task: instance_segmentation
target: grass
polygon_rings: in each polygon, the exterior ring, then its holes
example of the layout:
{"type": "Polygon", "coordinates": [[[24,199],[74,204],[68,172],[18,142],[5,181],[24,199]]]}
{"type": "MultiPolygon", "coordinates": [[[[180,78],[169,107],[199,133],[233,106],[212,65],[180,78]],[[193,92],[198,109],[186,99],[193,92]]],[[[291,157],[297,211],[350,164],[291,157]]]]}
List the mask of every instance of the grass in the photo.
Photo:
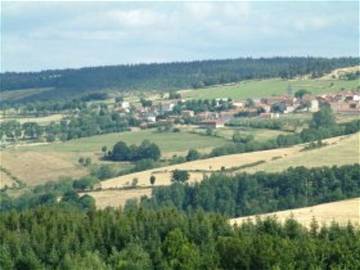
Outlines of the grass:
{"type": "Polygon", "coordinates": [[[18,178],[27,185],[31,186],[43,183],[47,181],[51,181],[58,180],[58,178],[63,176],[80,177],[88,174],[88,170],[80,166],[74,161],[72,160],[72,156],[62,153],[41,153],[34,151],[25,151],[27,152],[12,150],[9,150],[0,152],[1,166],[11,173],[13,176],[18,178]]]}
{"type": "Polygon", "coordinates": [[[312,79],[296,80],[267,79],[265,80],[251,80],[245,81],[231,85],[222,85],[199,89],[182,91],[185,98],[194,99],[210,99],[226,97],[234,99],[259,98],[264,97],[269,97],[275,95],[277,96],[286,94],[289,84],[292,88],[293,92],[294,92],[300,89],[306,89],[314,94],[318,94],[341,91],[341,89],[356,89],[360,84],[358,80],[310,80],[312,79]]]}
{"type": "Polygon", "coordinates": [[[336,143],[325,146],[321,148],[300,152],[295,155],[289,156],[285,158],[278,159],[247,169],[248,172],[253,172],[261,170],[269,172],[281,171],[286,169],[291,166],[300,166],[311,167],[339,165],[351,164],[360,162],[360,158],[359,137],[360,133],[358,133],[342,139],[342,140],[336,143]]]}
{"type": "Polygon", "coordinates": [[[22,124],[29,122],[33,122],[37,123],[41,125],[46,125],[51,123],[52,122],[58,122],[62,119],[63,119],[65,115],[63,114],[54,114],[52,115],[45,116],[39,117],[14,117],[4,118],[0,116],[0,123],[3,122],[8,121],[15,120],[22,124]]]}
{"type": "Polygon", "coordinates": [[[80,195],[84,195],[87,194],[91,196],[95,199],[96,203],[96,207],[100,209],[103,209],[107,207],[121,207],[125,206],[126,201],[130,199],[135,199],[140,200],[141,197],[146,196],[150,197],[151,196],[152,188],[146,188],[142,189],[132,189],[126,190],[128,189],[120,190],[109,190],[89,192],[85,193],[81,193],[80,195]]]}
{"type": "Polygon", "coordinates": [[[32,88],[30,89],[23,89],[7,91],[0,91],[0,100],[7,101],[13,101],[17,100],[34,95],[39,94],[44,92],[53,90],[53,88],[32,88]]]}
{"type": "Polygon", "coordinates": [[[352,199],[335,202],[321,204],[309,207],[295,209],[276,212],[254,216],[243,217],[231,219],[230,223],[239,225],[247,221],[255,221],[258,216],[261,219],[268,217],[275,217],[278,221],[284,223],[288,218],[293,218],[309,229],[314,217],[320,226],[330,226],[333,221],[334,221],[343,226],[345,226],[350,222],[355,225],[360,225],[360,198],[356,198],[352,199]]]}
{"type": "Polygon", "coordinates": [[[321,166],[330,166],[335,165],[350,164],[359,162],[358,133],[347,137],[337,137],[325,140],[329,145],[321,148],[303,152],[303,145],[298,145],[291,147],[262,151],[238,154],[222,156],[208,159],[194,161],[130,174],[103,181],[101,185],[103,189],[129,187],[134,178],[138,178],[138,186],[145,187],[150,187],[149,179],[152,174],[156,177],[155,185],[171,185],[171,172],[176,169],[185,170],[190,171],[190,178],[189,182],[198,182],[202,180],[204,175],[208,175],[212,172],[220,171],[223,167],[227,170],[238,167],[246,167],[246,169],[241,169],[240,171],[254,172],[259,171],[279,171],[284,170],[291,166],[306,166],[310,167],[321,166]],[[265,161],[260,164],[255,166],[245,166],[251,164],[260,163],[260,161],[265,161]]]}
{"type": "Polygon", "coordinates": [[[89,169],[79,165],[78,161],[80,157],[90,157],[94,163],[93,167],[101,163],[111,164],[117,170],[129,168],[129,163],[113,162],[106,162],[99,160],[102,155],[101,149],[103,145],[107,145],[110,150],[116,142],[121,140],[131,144],[140,144],[144,139],[148,139],[153,142],[159,145],[164,156],[168,156],[177,153],[185,154],[189,148],[204,149],[208,150],[215,146],[222,145],[228,143],[225,139],[188,133],[187,132],[173,133],[174,132],[159,133],[153,130],[140,130],[142,131],[131,132],[115,133],[84,138],[61,143],[55,143],[39,145],[29,145],[19,146],[15,148],[9,148],[1,152],[1,165],[9,171],[13,175],[24,181],[28,185],[34,185],[57,179],[63,176],[78,177],[83,176],[89,173],[89,169]]]}
{"type": "Polygon", "coordinates": [[[234,133],[239,132],[240,134],[245,136],[250,135],[254,136],[255,140],[261,142],[266,141],[270,139],[276,138],[276,137],[281,134],[285,135],[290,133],[282,131],[277,130],[263,129],[252,128],[246,127],[223,127],[225,128],[220,128],[215,131],[215,134],[226,139],[231,140],[234,133]]]}
{"type": "MultiPolygon", "coordinates": [[[[227,143],[226,139],[209,136],[204,136],[196,134],[192,134],[187,132],[180,132],[176,133],[172,132],[165,132],[161,133],[154,130],[141,130],[139,131],[131,132],[113,133],[77,139],[72,140],[62,143],[55,143],[39,146],[36,147],[36,151],[43,152],[79,152],[83,153],[88,152],[101,152],[101,149],[104,145],[111,149],[113,145],[119,141],[123,141],[129,144],[135,144],[139,145],[143,140],[147,139],[158,145],[163,153],[183,152],[191,148],[200,149],[223,145],[227,143]]],[[[22,150],[25,151],[29,149],[29,147],[23,147],[22,150]]]]}

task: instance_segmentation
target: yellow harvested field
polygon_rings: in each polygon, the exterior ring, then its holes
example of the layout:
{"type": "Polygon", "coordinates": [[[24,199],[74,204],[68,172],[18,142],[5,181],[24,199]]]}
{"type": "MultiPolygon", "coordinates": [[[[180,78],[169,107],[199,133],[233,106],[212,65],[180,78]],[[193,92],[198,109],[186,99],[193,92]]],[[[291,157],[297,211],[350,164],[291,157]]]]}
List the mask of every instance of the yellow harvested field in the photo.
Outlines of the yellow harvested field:
{"type": "Polygon", "coordinates": [[[231,219],[230,222],[232,225],[236,224],[240,224],[247,221],[255,221],[258,216],[261,219],[268,217],[275,217],[279,222],[283,222],[292,217],[293,218],[304,226],[309,228],[312,221],[314,219],[318,222],[320,226],[328,226],[334,221],[342,225],[346,225],[350,222],[358,227],[360,224],[360,198],[356,198],[347,200],[335,202],[321,204],[309,207],[302,208],[282,211],[259,215],[256,215],[231,219]]]}
{"type": "Polygon", "coordinates": [[[327,74],[319,79],[323,80],[336,79],[342,77],[340,76],[348,73],[352,73],[360,71],[360,66],[353,66],[351,67],[341,68],[333,70],[331,73],[327,74]]]}
{"type": "Polygon", "coordinates": [[[15,120],[22,124],[25,123],[30,122],[34,122],[40,124],[47,124],[53,122],[57,122],[61,120],[64,116],[63,114],[54,114],[52,115],[40,117],[32,117],[14,118],[6,118],[0,117],[0,123],[6,121],[15,120]]]}
{"type": "Polygon", "coordinates": [[[299,146],[289,148],[277,149],[264,151],[247,153],[222,156],[208,159],[200,160],[159,168],[144,171],[130,174],[114,178],[101,182],[101,189],[118,188],[130,186],[133,179],[138,178],[138,185],[143,187],[150,186],[149,180],[151,175],[155,175],[156,179],[155,185],[171,185],[171,172],[177,169],[190,171],[190,177],[189,182],[201,181],[204,175],[208,174],[215,171],[219,171],[223,166],[227,169],[263,160],[269,162],[272,158],[281,156],[284,157],[298,153],[302,147],[299,146]]]}
{"type": "Polygon", "coordinates": [[[0,153],[1,166],[9,171],[14,176],[18,178],[26,184],[30,186],[43,183],[47,181],[57,180],[59,177],[66,176],[80,177],[88,174],[87,170],[74,164],[64,153],[42,153],[31,151],[22,152],[12,151],[4,151],[0,153]]]}
{"type": "Polygon", "coordinates": [[[263,170],[263,171],[272,172],[281,171],[286,169],[291,166],[294,167],[299,166],[312,167],[340,165],[359,163],[360,161],[360,153],[359,138],[360,132],[349,136],[334,138],[323,141],[329,144],[321,148],[296,153],[296,154],[279,159],[270,161],[256,166],[245,169],[244,171],[251,173],[263,170]]]}
{"type": "Polygon", "coordinates": [[[12,179],[4,172],[0,170],[0,188],[4,188],[5,186],[9,187],[13,187],[13,185],[17,185],[17,183],[12,179]]]}
{"type": "MultiPolygon", "coordinates": [[[[173,165],[161,168],[157,168],[130,174],[114,178],[101,182],[101,189],[130,187],[133,179],[138,179],[138,186],[145,187],[151,186],[149,180],[152,174],[156,177],[155,185],[171,185],[171,172],[177,169],[182,170],[186,170],[190,172],[190,177],[189,182],[197,182],[203,179],[204,175],[208,175],[212,172],[219,171],[223,167],[228,169],[260,161],[267,161],[263,164],[271,163],[274,158],[281,158],[277,160],[286,160],[303,152],[299,151],[303,148],[303,144],[291,147],[262,151],[238,154],[228,155],[208,159],[200,160],[173,165]]],[[[329,144],[335,144],[347,137],[336,137],[323,141],[329,144]]]]}
{"type": "Polygon", "coordinates": [[[91,196],[95,199],[96,203],[96,207],[100,209],[103,209],[107,207],[123,207],[128,199],[136,199],[140,200],[141,197],[146,196],[150,197],[151,195],[152,188],[146,188],[138,189],[134,188],[136,189],[116,190],[109,190],[97,191],[85,193],[81,193],[80,195],[84,195],[87,194],[91,196]]]}

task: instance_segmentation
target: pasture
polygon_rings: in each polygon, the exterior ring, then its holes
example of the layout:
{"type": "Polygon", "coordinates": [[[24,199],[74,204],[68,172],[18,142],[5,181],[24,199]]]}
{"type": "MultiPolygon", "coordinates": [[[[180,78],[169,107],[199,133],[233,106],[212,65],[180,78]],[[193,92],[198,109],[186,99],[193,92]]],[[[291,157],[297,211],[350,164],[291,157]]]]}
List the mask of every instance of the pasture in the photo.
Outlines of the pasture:
{"type": "Polygon", "coordinates": [[[44,183],[45,181],[56,180],[60,177],[64,176],[77,177],[83,176],[89,173],[88,169],[79,165],[78,161],[80,157],[91,157],[93,164],[105,163],[114,165],[118,169],[129,165],[122,162],[105,162],[100,160],[103,154],[101,151],[102,146],[106,145],[110,150],[117,141],[124,141],[129,144],[139,144],[145,139],[158,144],[162,152],[163,156],[171,156],[174,154],[186,154],[187,150],[191,148],[202,150],[209,150],[215,146],[220,146],[229,142],[222,138],[193,134],[186,132],[168,132],[160,133],[154,130],[141,130],[139,131],[107,134],[83,138],[60,143],[39,144],[21,145],[9,148],[0,152],[1,161],[1,165],[15,176],[28,185],[34,185],[44,183]]]}
{"type": "Polygon", "coordinates": [[[227,85],[221,85],[198,89],[181,91],[184,98],[191,99],[205,99],[224,98],[226,97],[235,99],[258,98],[276,96],[287,94],[288,88],[290,85],[293,92],[294,92],[300,89],[305,89],[309,91],[313,94],[320,94],[340,91],[343,89],[349,90],[358,88],[360,84],[359,80],[328,80],[320,79],[322,80],[308,79],[285,80],[279,79],[268,79],[264,80],[249,80],[227,85]]]}
{"type": "Polygon", "coordinates": [[[204,176],[226,169],[232,169],[253,164],[257,162],[262,162],[262,164],[255,166],[249,166],[248,168],[239,170],[240,171],[254,172],[259,171],[278,171],[286,169],[291,166],[326,166],[348,164],[359,162],[358,139],[359,134],[345,137],[337,137],[325,140],[329,145],[322,148],[306,151],[302,151],[304,145],[297,145],[292,147],[246,153],[238,154],[228,155],[207,159],[193,161],[139,172],[117,177],[101,182],[101,189],[130,187],[133,179],[137,179],[139,187],[151,187],[149,180],[152,174],[156,177],[155,186],[171,184],[171,174],[175,169],[182,170],[187,170],[190,174],[189,182],[198,182],[202,180],[204,176]],[[277,166],[273,165],[279,162],[281,165],[277,166]],[[313,156],[311,160],[307,155],[313,156]]]}
{"type": "Polygon", "coordinates": [[[36,117],[24,117],[20,116],[12,117],[1,117],[0,115],[0,123],[2,122],[14,120],[18,121],[21,125],[22,124],[30,122],[36,123],[40,125],[46,125],[51,123],[52,122],[58,122],[62,119],[63,119],[65,115],[63,114],[52,114],[52,115],[36,117]]]}
{"type": "Polygon", "coordinates": [[[310,207],[308,207],[288,210],[264,214],[230,219],[230,223],[233,225],[240,225],[245,222],[250,221],[254,222],[258,218],[263,219],[267,217],[272,217],[276,218],[279,222],[284,223],[288,218],[293,218],[304,226],[309,228],[314,218],[320,226],[330,226],[333,221],[337,222],[340,225],[346,226],[349,222],[355,225],[360,225],[360,198],[352,199],[315,205],[310,207]]]}
{"type": "MultiPolygon", "coordinates": [[[[184,132],[161,132],[152,129],[132,131],[117,133],[112,133],[76,139],[61,143],[54,143],[36,147],[36,151],[43,152],[62,152],[85,153],[101,152],[102,146],[106,146],[110,150],[114,144],[120,141],[124,141],[128,144],[135,144],[139,145],[143,140],[148,140],[157,144],[163,153],[172,153],[185,152],[191,148],[199,149],[212,147],[222,145],[227,143],[226,139],[209,136],[205,136],[184,132]]],[[[27,147],[23,147],[22,150],[27,150],[27,147]]]]}
{"type": "Polygon", "coordinates": [[[39,88],[23,89],[7,91],[0,91],[0,100],[5,101],[14,101],[22,99],[28,97],[38,94],[53,90],[53,88],[49,88],[39,88]]]}
{"type": "Polygon", "coordinates": [[[78,194],[81,196],[86,194],[91,196],[95,199],[96,203],[96,207],[99,209],[103,209],[107,207],[123,207],[128,199],[135,200],[140,200],[144,196],[151,196],[152,188],[139,188],[137,189],[112,190],[107,190],[88,192],[78,194]]]}
{"type": "Polygon", "coordinates": [[[320,148],[299,152],[297,154],[274,160],[246,169],[246,171],[252,173],[252,172],[261,171],[273,172],[285,170],[289,167],[301,166],[310,167],[326,166],[351,164],[360,162],[360,152],[359,139],[360,133],[344,137],[337,141],[332,139],[326,140],[329,144],[320,148]]]}

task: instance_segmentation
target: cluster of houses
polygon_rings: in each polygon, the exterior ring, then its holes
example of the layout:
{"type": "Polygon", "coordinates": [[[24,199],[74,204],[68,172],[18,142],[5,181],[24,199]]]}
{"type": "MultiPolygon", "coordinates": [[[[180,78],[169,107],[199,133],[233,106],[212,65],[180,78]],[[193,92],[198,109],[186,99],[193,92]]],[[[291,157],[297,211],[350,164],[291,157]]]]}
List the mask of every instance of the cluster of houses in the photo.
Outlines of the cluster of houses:
{"type": "Polygon", "coordinates": [[[313,113],[319,111],[320,106],[324,104],[329,104],[335,113],[360,113],[360,92],[349,91],[333,94],[328,94],[316,96],[310,95],[305,95],[301,98],[297,98],[292,96],[277,96],[266,98],[254,99],[250,106],[247,101],[237,100],[231,102],[231,108],[225,111],[215,112],[208,111],[195,113],[193,110],[183,110],[178,114],[172,114],[173,110],[178,102],[184,102],[184,100],[169,100],[159,102],[148,107],[144,107],[140,105],[136,106],[132,106],[129,102],[123,100],[119,105],[117,110],[128,113],[132,109],[136,118],[142,121],[142,126],[145,127],[150,124],[165,122],[175,122],[180,119],[194,119],[199,126],[205,128],[214,128],[223,127],[225,123],[237,116],[241,115],[254,116],[261,118],[270,119],[279,118],[281,114],[309,112],[313,113]]]}

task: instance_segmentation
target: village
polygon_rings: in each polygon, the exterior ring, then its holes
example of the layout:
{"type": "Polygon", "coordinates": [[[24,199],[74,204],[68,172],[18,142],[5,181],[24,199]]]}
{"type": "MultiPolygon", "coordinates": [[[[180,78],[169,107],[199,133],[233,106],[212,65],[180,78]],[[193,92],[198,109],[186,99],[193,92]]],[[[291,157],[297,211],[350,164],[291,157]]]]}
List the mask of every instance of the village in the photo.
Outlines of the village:
{"type": "Polygon", "coordinates": [[[342,91],[338,93],[331,93],[319,95],[313,95],[305,90],[301,90],[293,95],[274,96],[266,98],[239,100],[234,100],[227,98],[219,98],[212,100],[207,100],[189,101],[181,98],[171,99],[152,102],[151,101],[133,104],[127,101],[122,101],[115,104],[115,110],[121,115],[132,114],[136,119],[140,121],[140,128],[145,128],[152,127],[163,124],[190,124],[197,125],[202,128],[217,128],[224,127],[225,124],[236,117],[250,117],[262,119],[277,119],[282,115],[290,114],[313,113],[319,111],[319,108],[324,105],[330,106],[333,112],[339,114],[360,114],[360,91],[342,91]],[[197,106],[192,110],[197,101],[201,106],[197,106]]]}

